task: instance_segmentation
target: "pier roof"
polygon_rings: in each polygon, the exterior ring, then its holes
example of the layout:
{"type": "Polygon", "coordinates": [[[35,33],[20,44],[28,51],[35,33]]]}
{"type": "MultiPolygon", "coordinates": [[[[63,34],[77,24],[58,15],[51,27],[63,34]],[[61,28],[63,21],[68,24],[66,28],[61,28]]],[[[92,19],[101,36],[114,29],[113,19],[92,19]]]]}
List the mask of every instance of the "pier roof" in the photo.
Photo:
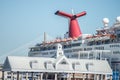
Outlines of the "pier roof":
{"type": "Polygon", "coordinates": [[[23,71],[32,72],[57,72],[72,73],[87,73],[102,74],[112,74],[112,71],[107,61],[105,60],[97,60],[81,59],[71,59],[63,58],[66,56],[61,57],[61,59],[60,59],[56,62],[57,59],[55,58],[48,58],[32,57],[22,57],[12,56],[8,56],[6,59],[6,60],[4,64],[3,70],[6,71],[18,71],[23,72],[21,71],[25,72],[23,71]]]}

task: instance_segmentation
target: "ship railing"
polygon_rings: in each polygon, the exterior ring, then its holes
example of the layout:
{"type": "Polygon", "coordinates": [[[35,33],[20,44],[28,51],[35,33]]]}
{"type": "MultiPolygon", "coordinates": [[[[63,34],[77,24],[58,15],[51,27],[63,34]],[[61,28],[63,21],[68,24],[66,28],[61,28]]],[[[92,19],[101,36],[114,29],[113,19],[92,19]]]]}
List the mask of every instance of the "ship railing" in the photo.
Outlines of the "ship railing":
{"type": "MultiPolygon", "coordinates": [[[[45,80],[54,80],[52,79],[42,79],[45,80]]],[[[39,80],[39,79],[38,78],[38,80],[39,80]]]]}

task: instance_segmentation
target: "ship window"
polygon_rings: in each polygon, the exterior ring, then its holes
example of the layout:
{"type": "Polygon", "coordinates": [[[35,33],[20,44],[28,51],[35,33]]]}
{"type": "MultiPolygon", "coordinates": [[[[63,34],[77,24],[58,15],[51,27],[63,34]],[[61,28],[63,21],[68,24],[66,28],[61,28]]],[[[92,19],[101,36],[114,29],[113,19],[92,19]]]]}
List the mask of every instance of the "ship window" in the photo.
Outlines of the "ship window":
{"type": "Polygon", "coordinates": [[[105,40],[105,44],[108,44],[110,41],[111,40],[105,40]]]}
{"type": "Polygon", "coordinates": [[[41,54],[43,55],[48,55],[48,52],[44,52],[44,53],[41,54]]]}
{"type": "Polygon", "coordinates": [[[97,45],[100,45],[101,43],[100,39],[98,42],[97,40],[97,45]]]}
{"type": "Polygon", "coordinates": [[[76,54],[72,55],[73,58],[77,58],[78,56],[78,54],[76,54]]]}
{"type": "Polygon", "coordinates": [[[120,45],[110,45],[110,47],[120,47],[120,45]]]}
{"type": "Polygon", "coordinates": [[[95,47],[96,50],[104,50],[104,47],[95,47]]]}
{"type": "Polygon", "coordinates": [[[32,47],[30,50],[31,51],[33,51],[32,47]]]}
{"type": "Polygon", "coordinates": [[[79,37],[78,40],[82,40],[82,37],[79,37]]]}
{"type": "Polygon", "coordinates": [[[112,61],[119,60],[119,58],[112,58],[112,61]]]}
{"type": "Polygon", "coordinates": [[[113,54],[120,54],[120,51],[113,51],[113,54]]]}
{"type": "Polygon", "coordinates": [[[80,50],[78,49],[73,49],[73,52],[78,52],[80,50]]]}
{"type": "Polygon", "coordinates": [[[120,38],[120,34],[118,34],[117,37],[120,38]]]}
{"type": "Polygon", "coordinates": [[[41,47],[42,52],[43,51],[47,49],[46,47],[41,47]]]}
{"type": "Polygon", "coordinates": [[[71,44],[66,47],[70,48],[71,46],[71,44]]]}
{"type": "Polygon", "coordinates": [[[84,48],[84,51],[86,51],[86,48],[84,48]]]}
{"type": "Polygon", "coordinates": [[[85,55],[81,54],[80,53],[80,57],[83,57],[85,55]]]}
{"type": "Polygon", "coordinates": [[[92,50],[92,48],[84,48],[85,52],[86,51],[92,50]]]}
{"type": "Polygon", "coordinates": [[[53,49],[56,49],[55,45],[54,47],[53,45],[53,49]]]}
{"type": "Polygon", "coordinates": [[[84,57],[87,57],[88,55],[89,54],[84,54],[84,57]]]}
{"type": "Polygon", "coordinates": [[[41,49],[37,48],[31,48],[31,51],[39,51],[41,49]]]}
{"type": "Polygon", "coordinates": [[[89,54],[89,56],[93,56],[93,54],[89,54]]]}
{"type": "Polygon", "coordinates": [[[75,43],[71,45],[73,46],[72,47],[80,46],[81,43],[75,43]]]}
{"type": "Polygon", "coordinates": [[[48,48],[44,47],[43,50],[46,50],[48,48]]]}
{"type": "Polygon", "coordinates": [[[54,54],[54,52],[50,52],[50,54],[54,54]]]}
{"type": "Polygon", "coordinates": [[[82,51],[84,49],[81,48],[78,50],[82,51]]]}
{"type": "Polygon", "coordinates": [[[48,51],[49,50],[52,48],[48,47],[48,51]]]}
{"type": "Polygon", "coordinates": [[[64,48],[70,48],[72,46],[70,45],[63,45],[64,48]]]}
{"type": "Polygon", "coordinates": [[[73,51],[70,50],[64,50],[65,53],[69,53],[73,51]]]}
{"type": "Polygon", "coordinates": [[[67,48],[66,44],[65,46],[64,44],[64,48],[67,48]]]}

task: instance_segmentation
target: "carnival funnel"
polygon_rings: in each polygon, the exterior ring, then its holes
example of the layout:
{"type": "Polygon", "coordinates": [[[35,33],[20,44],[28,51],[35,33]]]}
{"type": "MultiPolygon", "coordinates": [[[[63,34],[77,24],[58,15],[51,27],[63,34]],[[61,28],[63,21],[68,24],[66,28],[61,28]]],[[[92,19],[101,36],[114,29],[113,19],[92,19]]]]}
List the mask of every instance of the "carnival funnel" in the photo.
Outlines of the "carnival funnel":
{"type": "Polygon", "coordinates": [[[75,15],[74,14],[70,14],[60,11],[58,11],[54,14],[61,16],[68,18],[69,18],[70,22],[69,23],[69,37],[73,38],[77,38],[81,36],[82,34],[81,30],[78,23],[77,18],[78,18],[82,16],[86,15],[86,12],[84,11],[75,15]]]}

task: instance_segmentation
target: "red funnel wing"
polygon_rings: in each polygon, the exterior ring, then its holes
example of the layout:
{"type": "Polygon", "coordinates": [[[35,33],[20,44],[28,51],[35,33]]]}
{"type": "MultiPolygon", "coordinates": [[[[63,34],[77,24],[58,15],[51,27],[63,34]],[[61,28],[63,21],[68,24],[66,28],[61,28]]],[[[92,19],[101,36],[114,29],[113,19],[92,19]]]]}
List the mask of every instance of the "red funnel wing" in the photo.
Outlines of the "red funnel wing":
{"type": "Polygon", "coordinates": [[[86,15],[86,12],[84,10],[83,12],[76,14],[76,16],[77,18],[82,16],[86,15]]]}
{"type": "Polygon", "coordinates": [[[58,11],[54,14],[59,15],[65,17],[66,17],[69,18],[67,17],[72,18],[73,15],[69,14],[66,13],[61,11],[58,11]]]}

